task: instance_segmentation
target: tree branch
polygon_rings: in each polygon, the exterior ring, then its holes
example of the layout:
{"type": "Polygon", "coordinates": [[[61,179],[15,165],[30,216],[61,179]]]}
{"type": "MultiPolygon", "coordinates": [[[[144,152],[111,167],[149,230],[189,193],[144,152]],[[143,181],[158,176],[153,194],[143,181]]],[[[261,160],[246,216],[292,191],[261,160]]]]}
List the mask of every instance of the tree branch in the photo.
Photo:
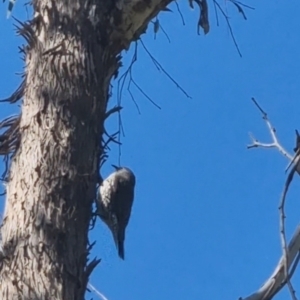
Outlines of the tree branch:
{"type": "Polygon", "coordinates": [[[248,149],[253,148],[259,147],[264,148],[277,148],[280,153],[291,161],[292,161],[293,157],[293,156],[286,151],[281,145],[276,135],[276,130],[272,125],[269,119],[268,118],[267,113],[262,109],[254,98],[252,98],[252,100],[257,107],[259,109],[263,116],[264,121],[265,121],[271,135],[272,141],[274,142],[270,143],[262,143],[255,139],[253,135],[251,133],[250,135],[251,141],[252,139],[252,144],[247,146],[248,149]]]}
{"type": "Polygon", "coordinates": [[[252,100],[256,106],[261,112],[266,123],[272,138],[273,143],[262,143],[258,141],[252,136],[251,137],[253,143],[247,149],[256,147],[269,148],[277,148],[279,152],[289,159],[290,163],[288,167],[292,164],[292,168],[286,180],[283,192],[280,201],[279,209],[280,215],[280,234],[283,253],[281,258],[274,272],[261,288],[257,291],[243,300],[270,300],[280,291],[283,286],[287,285],[293,300],[297,300],[294,289],[290,280],[294,273],[299,261],[300,237],[300,224],[297,228],[288,246],[287,246],[285,230],[285,216],[284,209],[287,192],[296,171],[299,173],[299,162],[300,158],[299,141],[299,135],[297,131],[296,132],[297,137],[296,140],[295,156],[291,156],[280,144],[276,135],[276,131],[268,118],[267,114],[260,106],[253,97],[252,100]]]}
{"type": "Polygon", "coordinates": [[[109,300],[100,292],[90,283],[88,283],[88,289],[89,289],[95,293],[101,300],[109,300]]]}
{"type": "MultiPolygon", "coordinates": [[[[290,280],[290,278],[288,270],[288,266],[289,258],[286,239],[285,226],[285,218],[286,218],[284,210],[285,204],[286,195],[288,191],[288,189],[292,181],[297,165],[293,165],[293,167],[287,178],[284,188],[284,189],[280,202],[279,210],[280,212],[280,234],[284,260],[284,276],[286,279],[286,284],[287,284],[291,294],[293,300],[297,300],[295,293],[295,291],[290,280]]],[[[298,156],[297,161],[299,161],[299,157],[298,156]]]]}
{"type": "MultiPolygon", "coordinates": [[[[271,300],[282,288],[286,283],[284,268],[285,264],[285,255],[283,254],[280,259],[273,273],[272,274],[258,291],[245,298],[239,298],[239,300],[271,300]]],[[[298,261],[299,260],[298,255],[300,247],[300,224],[299,224],[287,248],[288,263],[287,264],[288,270],[292,270],[289,273],[289,277],[290,279],[295,270],[295,263],[297,267],[298,261]]]]}

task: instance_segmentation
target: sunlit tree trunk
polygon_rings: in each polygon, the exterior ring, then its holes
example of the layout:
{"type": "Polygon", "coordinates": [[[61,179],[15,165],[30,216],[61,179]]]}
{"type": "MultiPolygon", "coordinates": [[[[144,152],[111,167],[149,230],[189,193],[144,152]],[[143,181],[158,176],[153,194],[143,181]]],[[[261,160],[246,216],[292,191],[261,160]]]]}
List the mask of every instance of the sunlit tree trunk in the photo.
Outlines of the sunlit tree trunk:
{"type": "Polygon", "coordinates": [[[96,264],[87,265],[88,247],[88,230],[92,212],[92,204],[95,197],[99,160],[102,151],[101,141],[111,79],[119,67],[119,53],[125,48],[145,30],[147,24],[169,1],[132,2],[123,5],[122,11],[111,1],[85,0],[33,0],[34,18],[30,23],[20,24],[19,31],[29,44],[24,48],[26,60],[26,75],[22,108],[15,145],[16,151],[11,163],[7,187],[7,196],[2,229],[3,246],[5,259],[1,261],[0,276],[0,299],[50,299],[83,299],[89,274],[96,264]]]}

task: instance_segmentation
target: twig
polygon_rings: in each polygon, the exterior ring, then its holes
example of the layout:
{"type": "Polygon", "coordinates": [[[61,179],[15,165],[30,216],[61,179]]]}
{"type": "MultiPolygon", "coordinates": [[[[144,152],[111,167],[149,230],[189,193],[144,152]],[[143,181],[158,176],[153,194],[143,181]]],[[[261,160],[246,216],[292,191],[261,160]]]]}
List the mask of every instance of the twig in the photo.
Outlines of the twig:
{"type": "Polygon", "coordinates": [[[177,0],[174,1],[176,6],[181,18],[183,26],[185,26],[185,23],[183,15],[177,2],[177,0]]]}
{"type": "MultiPolygon", "coordinates": [[[[135,48],[134,53],[132,59],[128,68],[122,75],[119,79],[118,81],[117,90],[117,102],[119,107],[121,107],[122,95],[123,89],[128,75],[132,76],[131,74],[133,66],[137,60],[137,41],[135,44],[135,48]]],[[[119,158],[119,162],[120,164],[121,156],[121,147],[122,145],[121,140],[121,136],[122,132],[124,137],[125,136],[124,129],[122,121],[122,119],[120,111],[118,113],[118,126],[119,132],[118,136],[119,148],[118,154],[119,158]]],[[[137,107],[136,101],[133,100],[134,103],[137,107]]],[[[134,99],[133,96],[132,99],[134,99]]],[[[138,111],[139,113],[139,108],[138,111]]]]}
{"type": "Polygon", "coordinates": [[[217,25],[219,28],[219,21],[217,9],[215,1],[214,3],[213,1],[215,14],[217,25]]]}
{"type": "Polygon", "coordinates": [[[233,0],[228,0],[231,2],[235,4],[240,4],[238,5],[243,6],[249,9],[254,10],[255,10],[255,8],[245,4],[239,1],[233,0]]]}
{"type": "Polygon", "coordinates": [[[132,77],[131,80],[131,81],[136,87],[146,98],[147,99],[157,108],[160,109],[162,108],[152,100],[142,89],[135,81],[132,77]]]}
{"type": "Polygon", "coordinates": [[[122,75],[119,79],[118,82],[117,89],[117,93],[118,105],[121,106],[121,102],[123,89],[128,75],[129,75],[133,67],[133,66],[137,60],[137,43],[135,43],[135,50],[131,61],[129,66],[125,72],[122,75]]]}
{"type": "Polygon", "coordinates": [[[275,129],[268,118],[267,114],[260,106],[254,98],[252,98],[252,100],[258,109],[259,109],[263,116],[263,118],[266,123],[270,133],[273,142],[271,143],[262,143],[255,139],[251,133],[250,137],[252,141],[252,144],[247,146],[248,149],[257,147],[266,148],[277,148],[279,152],[291,161],[293,160],[293,156],[286,151],[281,145],[276,135],[276,131],[275,129]]]}
{"type": "Polygon", "coordinates": [[[107,298],[100,292],[90,283],[88,283],[88,288],[96,294],[100,299],[104,300],[108,300],[108,298],[107,298]]]}
{"type": "Polygon", "coordinates": [[[116,106],[112,108],[105,113],[105,119],[106,119],[112,114],[116,112],[120,112],[122,109],[122,107],[120,106],[116,106]]]}
{"type": "Polygon", "coordinates": [[[139,115],[141,115],[141,112],[137,103],[135,100],[133,95],[130,89],[128,89],[129,95],[130,95],[132,100],[135,105],[139,115]]]}
{"type": "Polygon", "coordinates": [[[116,133],[109,135],[106,131],[105,129],[104,134],[105,134],[109,137],[108,138],[104,143],[102,147],[104,148],[102,149],[109,149],[109,144],[112,142],[116,144],[120,145],[120,143],[117,139],[116,141],[116,137],[119,135],[119,131],[116,132],[116,133]]]}
{"type": "Polygon", "coordinates": [[[241,52],[239,48],[236,40],[230,23],[229,18],[220,5],[216,0],[213,0],[213,1],[215,5],[220,11],[221,13],[224,17],[230,32],[231,37],[240,57],[242,57],[242,56],[241,52]]]}
{"type": "MultiPolygon", "coordinates": [[[[127,89],[133,101],[137,108],[139,115],[140,111],[134,98],[132,93],[131,92],[130,88],[132,82],[136,87],[152,104],[159,109],[161,109],[161,107],[154,102],[139,86],[135,81],[132,74],[132,69],[134,64],[137,60],[137,43],[135,46],[135,51],[131,62],[130,65],[126,71],[122,75],[118,81],[118,103],[119,107],[121,105],[121,101],[122,93],[127,77],[129,77],[127,89]]],[[[120,124],[122,128],[122,124],[120,122],[120,124]]],[[[124,132],[123,130],[123,134],[124,136],[124,132]]],[[[143,45],[142,41],[141,42],[143,45]]]]}
{"type": "Polygon", "coordinates": [[[242,3],[238,1],[233,0],[229,0],[238,10],[239,13],[241,13],[244,19],[247,20],[246,14],[245,13],[242,7],[243,7],[254,10],[256,8],[252,7],[251,7],[242,3]]]}
{"type": "Polygon", "coordinates": [[[170,74],[169,76],[169,74],[162,66],[154,57],[149,51],[141,39],[140,41],[141,43],[147,54],[148,54],[155,66],[158,70],[163,72],[176,86],[186,97],[191,99],[191,95],[190,97],[185,90],[177,83],[175,79],[174,80],[170,74]]]}
{"type": "Polygon", "coordinates": [[[160,23],[160,28],[166,37],[169,43],[171,43],[171,41],[167,33],[161,24],[160,23]]]}
{"type": "Polygon", "coordinates": [[[129,72],[129,79],[128,83],[127,90],[131,96],[133,101],[135,104],[137,108],[139,115],[140,113],[140,111],[136,101],[135,100],[132,93],[131,92],[130,87],[131,89],[131,82],[145,97],[145,98],[149,100],[156,108],[161,109],[161,107],[152,100],[142,89],[136,82],[133,78],[131,69],[129,72]]]}

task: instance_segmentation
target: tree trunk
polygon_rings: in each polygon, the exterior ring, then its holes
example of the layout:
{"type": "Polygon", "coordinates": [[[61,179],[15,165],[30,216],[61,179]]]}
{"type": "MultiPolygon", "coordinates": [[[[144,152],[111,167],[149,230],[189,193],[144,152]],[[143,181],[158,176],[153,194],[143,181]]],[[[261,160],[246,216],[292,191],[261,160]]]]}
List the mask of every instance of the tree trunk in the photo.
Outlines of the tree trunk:
{"type": "Polygon", "coordinates": [[[100,157],[102,150],[101,140],[108,98],[110,81],[120,65],[118,54],[144,31],[148,23],[170,1],[133,1],[123,5],[122,11],[112,1],[84,0],[33,0],[34,16],[32,21],[20,26],[19,31],[29,44],[24,48],[26,59],[26,74],[23,95],[22,113],[16,126],[15,150],[8,177],[7,196],[2,229],[3,252],[5,257],[1,262],[0,275],[0,299],[23,299],[27,300],[40,299],[83,299],[89,275],[97,261],[87,266],[89,222],[92,216],[92,204],[95,199],[100,157]]]}

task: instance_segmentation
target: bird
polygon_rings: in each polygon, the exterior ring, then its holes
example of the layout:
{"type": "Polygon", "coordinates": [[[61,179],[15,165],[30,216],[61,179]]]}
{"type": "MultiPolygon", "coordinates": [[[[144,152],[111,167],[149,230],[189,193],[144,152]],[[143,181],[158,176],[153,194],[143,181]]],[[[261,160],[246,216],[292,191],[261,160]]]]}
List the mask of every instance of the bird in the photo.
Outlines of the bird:
{"type": "Polygon", "coordinates": [[[134,192],[136,180],[133,171],[126,167],[120,167],[112,165],[116,170],[104,180],[99,187],[96,204],[97,204],[97,214],[100,218],[108,227],[112,233],[118,252],[119,257],[124,260],[125,256],[124,249],[125,231],[129,221],[134,198],[134,192]]]}

